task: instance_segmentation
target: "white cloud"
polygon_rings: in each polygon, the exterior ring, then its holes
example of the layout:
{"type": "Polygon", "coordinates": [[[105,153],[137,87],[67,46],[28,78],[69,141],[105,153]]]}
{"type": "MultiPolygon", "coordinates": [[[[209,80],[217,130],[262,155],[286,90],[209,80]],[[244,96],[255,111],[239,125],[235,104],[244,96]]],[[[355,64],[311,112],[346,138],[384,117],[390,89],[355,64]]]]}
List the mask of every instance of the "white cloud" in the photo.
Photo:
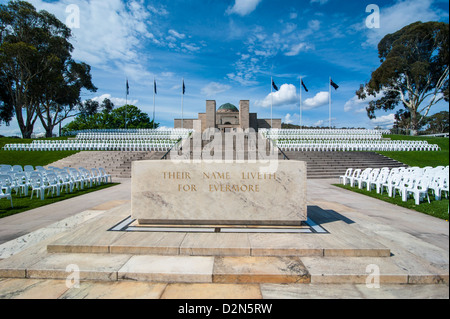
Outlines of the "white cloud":
{"type": "Polygon", "coordinates": [[[316,121],[313,125],[313,126],[318,127],[323,126],[324,122],[324,120],[320,120],[316,121]]]}
{"type": "MultiPolygon", "coordinates": [[[[130,65],[132,70],[140,70],[140,72],[134,72],[128,76],[137,80],[142,79],[148,75],[143,72],[142,56],[139,52],[146,40],[156,41],[154,34],[149,31],[152,14],[155,10],[145,6],[143,2],[134,0],[125,2],[119,0],[99,1],[77,0],[64,0],[56,2],[49,2],[42,0],[29,0],[39,10],[46,10],[52,13],[63,22],[69,17],[65,11],[69,3],[80,7],[80,23],[79,28],[72,28],[73,38],[71,42],[74,46],[73,57],[77,60],[85,62],[92,66],[108,70],[115,70],[125,74],[124,65],[130,65]]],[[[160,9],[159,13],[164,15],[164,11],[160,9]]]]}
{"type": "Polygon", "coordinates": [[[312,0],[309,2],[314,3],[320,3],[318,4],[322,5],[328,2],[330,0],[312,0]]]}
{"type": "Polygon", "coordinates": [[[183,43],[182,42],[181,47],[186,50],[183,51],[186,51],[195,52],[200,50],[200,47],[196,46],[197,45],[190,43],[192,44],[183,43]]]}
{"type": "Polygon", "coordinates": [[[367,94],[367,98],[363,100],[358,98],[358,96],[356,95],[346,102],[344,106],[344,111],[347,112],[362,113],[366,112],[366,108],[368,107],[370,102],[373,101],[377,100],[383,97],[384,96],[384,92],[380,92],[376,97],[367,94]]]}
{"type": "Polygon", "coordinates": [[[345,103],[344,107],[344,111],[346,112],[350,112],[361,113],[366,111],[366,107],[368,106],[369,102],[375,99],[371,96],[369,96],[364,100],[359,99],[356,95],[349,100],[345,103]]]}
{"type": "Polygon", "coordinates": [[[261,64],[259,58],[253,57],[249,54],[243,54],[239,53],[240,59],[234,63],[235,72],[231,72],[226,75],[231,80],[237,82],[243,86],[247,86],[257,84],[258,82],[254,80],[255,75],[260,72],[261,64]]]}
{"type": "Polygon", "coordinates": [[[316,31],[320,29],[321,22],[318,20],[312,20],[308,22],[308,26],[310,30],[316,31]]]}
{"type": "Polygon", "coordinates": [[[379,126],[383,128],[391,128],[393,125],[395,121],[395,114],[389,114],[380,117],[374,118],[376,119],[371,119],[370,123],[375,127],[375,126],[379,126]]]}
{"type": "Polygon", "coordinates": [[[309,98],[304,101],[303,104],[303,109],[308,110],[320,107],[329,103],[329,92],[318,92],[313,98],[309,98]]]}
{"type": "Polygon", "coordinates": [[[298,114],[293,114],[292,116],[289,112],[288,114],[286,114],[283,120],[283,123],[290,124],[294,124],[299,125],[299,118],[300,118],[298,114]]]}
{"type": "Polygon", "coordinates": [[[448,13],[443,12],[433,7],[433,0],[423,0],[419,1],[413,0],[405,0],[401,1],[398,1],[393,5],[389,7],[380,7],[380,28],[367,29],[367,40],[363,45],[376,46],[385,35],[396,32],[405,26],[417,21],[427,22],[428,21],[436,21],[443,17],[448,17],[448,13]]]}
{"type": "Polygon", "coordinates": [[[215,82],[211,82],[201,90],[201,93],[204,95],[209,96],[213,96],[220,93],[224,92],[230,89],[231,87],[232,86],[222,84],[215,82]]]}
{"type": "Polygon", "coordinates": [[[279,89],[279,91],[273,92],[268,95],[264,100],[260,101],[255,101],[255,105],[265,107],[270,107],[273,100],[273,106],[280,106],[292,104],[296,103],[299,99],[297,95],[296,88],[293,84],[283,84],[279,89]]]}
{"type": "Polygon", "coordinates": [[[286,23],[284,30],[281,32],[284,34],[288,34],[292,32],[297,28],[297,24],[291,23],[286,23]]]}
{"type": "Polygon", "coordinates": [[[170,13],[162,6],[157,8],[151,5],[148,5],[147,8],[153,13],[162,16],[166,16],[170,13]]]}
{"type": "Polygon", "coordinates": [[[175,37],[179,39],[183,39],[187,36],[184,34],[178,33],[178,32],[172,29],[171,29],[167,32],[170,34],[175,37]]]}
{"type": "Polygon", "coordinates": [[[236,0],[234,5],[233,7],[229,7],[226,12],[228,14],[237,14],[241,16],[245,16],[249,14],[255,10],[258,5],[262,0],[236,0]]]}
{"type": "Polygon", "coordinates": [[[285,119],[284,117],[283,123],[289,124],[293,124],[291,123],[293,122],[291,118],[291,114],[287,113],[289,114],[286,114],[285,119]]]}
{"type": "Polygon", "coordinates": [[[287,56],[294,56],[298,55],[301,51],[306,51],[312,48],[309,44],[303,42],[292,46],[289,51],[284,54],[287,56]]]}
{"type": "Polygon", "coordinates": [[[109,99],[113,103],[116,108],[119,107],[121,107],[127,103],[131,105],[135,105],[138,104],[139,100],[127,100],[123,98],[120,98],[112,97],[111,94],[103,94],[103,95],[96,97],[90,99],[101,104],[103,102],[105,98],[109,99]]]}

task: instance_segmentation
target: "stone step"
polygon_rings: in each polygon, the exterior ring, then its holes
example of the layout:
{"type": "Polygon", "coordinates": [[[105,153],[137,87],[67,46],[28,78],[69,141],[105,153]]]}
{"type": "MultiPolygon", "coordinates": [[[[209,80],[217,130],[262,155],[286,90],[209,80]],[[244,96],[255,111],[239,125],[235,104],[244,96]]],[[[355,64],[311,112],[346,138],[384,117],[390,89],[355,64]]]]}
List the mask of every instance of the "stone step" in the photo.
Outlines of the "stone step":
{"type": "Polygon", "coordinates": [[[381,270],[378,279],[380,284],[431,284],[448,283],[448,275],[441,275],[430,267],[421,266],[420,271],[413,275],[394,257],[389,258],[347,257],[264,257],[192,256],[124,255],[101,254],[48,254],[33,262],[22,261],[21,267],[12,268],[11,260],[19,258],[13,257],[0,263],[0,278],[60,279],[65,280],[76,271],[79,280],[112,281],[124,281],[186,283],[216,283],[239,284],[249,283],[306,284],[365,284],[374,269],[367,267],[371,265],[381,270]],[[70,264],[75,268],[67,268],[70,264]]]}
{"type": "Polygon", "coordinates": [[[89,152],[81,152],[74,155],[51,164],[50,166],[62,167],[69,167],[80,168],[78,167],[94,168],[103,167],[110,174],[114,177],[118,177],[131,178],[131,162],[150,159],[161,159],[165,152],[142,152],[100,151],[91,151],[89,152]]]}

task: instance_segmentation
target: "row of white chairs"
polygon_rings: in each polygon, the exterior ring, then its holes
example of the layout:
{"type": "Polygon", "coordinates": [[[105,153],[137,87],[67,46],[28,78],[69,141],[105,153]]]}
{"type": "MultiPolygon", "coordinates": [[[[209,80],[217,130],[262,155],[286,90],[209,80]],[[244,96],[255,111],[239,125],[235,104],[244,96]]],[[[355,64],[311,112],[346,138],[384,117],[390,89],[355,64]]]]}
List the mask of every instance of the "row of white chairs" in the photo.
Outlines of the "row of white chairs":
{"type": "Polygon", "coordinates": [[[179,141],[171,140],[150,140],[120,141],[101,141],[97,140],[93,141],[78,141],[74,140],[60,141],[56,141],[35,141],[30,144],[8,144],[4,146],[3,150],[8,151],[68,151],[72,150],[79,151],[168,151],[179,141]]]}
{"type": "Polygon", "coordinates": [[[158,138],[165,139],[175,139],[186,138],[194,131],[189,129],[168,129],[162,130],[158,129],[154,130],[148,129],[143,129],[139,130],[101,130],[81,131],[76,134],[78,140],[87,139],[150,139],[158,138]]]}
{"type": "Polygon", "coordinates": [[[365,140],[292,140],[288,141],[284,140],[275,140],[275,145],[283,151],[439,151],[440,147],[435,144],[430,144],[426,141],[400,141],[382,140],[373,142],[365,140]]]}
{"type": "Polygon", "coordinates": [[[264,128],[259,131],[272,133],[291,134],[307,133],[330,134],[372,134],[376,135],[383,134],[390,134],[389,130],[364,129],[330,129],[326,128],[320,129],[283,129],[275,128],[271,129],[264,128]]]}
{"type": "Polygon", "coordinates": [[[337,139],[356,140],[374,140],[372,141],[382,140],[382,136],[370,135],[343,134],[298,134],[294,135],[288,134],[272,134],[270,135],[263,135],[264,137],[276,140],[293,140],[316,139],[332,139],[339,140],[337,139]]]}
{"type": "Polygon", "coordinates": [[[76,131],[69,132],[74,134],[72,135],[76,135],[80,133],[108,133],[129,134],[135,133],[142,134],[147,134],[168,133],[177,132],[181,133],[186,132],[190,132],[194,131],[192,129],[180,128],[159,128],[155,129],[91,129],[76,131]]]}
{"type": "Polygon", "coordinates": [[[356,129],[262,129],[258,130],[267,138],[276,139],[303,138],[327,138],[331,137],[338,138],[367,139],[381,139],[383,135],[390,134],[389,131],[372,130],[356,129]]]}
{"type": "Polygon", "coordinates": [[[104,141],[106,140],[117,141],[150,140],[148,141],[157,140],[178,140],[182,138],[186,138],[190,135],[180,135],[176,134],[172,135],[153,135],[131,134],[88,134],[79,134],[76,138],[77,141],[83,141],[100,140],[104,141]]]}
{"type": "Polygon", "coordinates": [[[448,199],[449,187],[449,166],[439,166],[437,167],[429,167],[421,168],[417,167],[403,168],[372,168],[360,169],[348,168],[345,174],[339,177],[340,184],[349,185],[352,187],[365,188],[369,191],[376,190],[377,193],[383,194],[385,190],[389,197],[395,197],[397,193],[402,196],[402,201],[406,202],[411,195],[414,199],[416,205],[419,205],[426,197],[430,203],[429,193],[435,196],[435,200],[441,200],[443,194],[448,199]]]}
{"type": "Polygon", "coordinates": [[[31,165],[26,165],[23,171],[18,170],[19,165],[0,165],[0,180],[1,198],[8,198],[11,202],[11,207],[13,207],[12,198],[12,191],[21,196],[27,196],[31,189],[31,200],[34,194],[43,201],[45,198],[45,192],[53,195],[59,196],[64,187],[67,194],[73,192],[75,188],[82,189],[105,183],[112,182],[112,177],[102,168],[91,168],[90,170],[83,167],[76,169],[67,167],[63,169],[50,166],[48,169],[37,165],[35,170],[31,165]],[[8,166],[11,168],[8,172],[8,166]]]}

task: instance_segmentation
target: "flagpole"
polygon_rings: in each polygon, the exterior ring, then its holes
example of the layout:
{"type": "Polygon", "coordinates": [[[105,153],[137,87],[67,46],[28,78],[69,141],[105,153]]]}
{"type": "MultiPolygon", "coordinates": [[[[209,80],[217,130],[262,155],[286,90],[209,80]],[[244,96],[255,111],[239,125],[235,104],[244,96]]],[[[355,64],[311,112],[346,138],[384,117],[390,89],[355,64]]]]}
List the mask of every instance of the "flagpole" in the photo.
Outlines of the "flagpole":
{"type": "Polygon", "coordinates": [[[302,129],[302,77],[300,77],[300,88],[299,86],[300,90],[300,129],[302,129]]]}
{"type": "Polygon", "coordinates": [[[129,91],[128,78],[126,80],[126,96],[125,113],[125,131],[127,128],[127,106],[128,104],[127,99],[129,91]]]}
{"type": "Polygon", "coordinates": [[[329,127],[331,130],[331,115],[332,105],[331,94],[332,90],[331,89],[331,82],[332,80],[330,76],[329,83],[329,127]]]}
{"type": "Polygon", "coordinates": [[[271,87],[271,129],[273,129],[273,77],[271,77],[271,85],[270,83],[271,87]]]}
{"type": "Polygon", "coordinates": [[[156,81],[154,76],[154,87],[153,102],[153,129],[155,129],[155,104],[156,88],[156,81]]]}
{"type": "Polygon", "coordinates": [[[182,117],[181,124],[181,128],[184,129],[184,113],[183,109],[184,99],[184,88],[183,90],[184,83],[184,79],[183,77],[182,84],[182,103],[181,107],[182,117]]]}

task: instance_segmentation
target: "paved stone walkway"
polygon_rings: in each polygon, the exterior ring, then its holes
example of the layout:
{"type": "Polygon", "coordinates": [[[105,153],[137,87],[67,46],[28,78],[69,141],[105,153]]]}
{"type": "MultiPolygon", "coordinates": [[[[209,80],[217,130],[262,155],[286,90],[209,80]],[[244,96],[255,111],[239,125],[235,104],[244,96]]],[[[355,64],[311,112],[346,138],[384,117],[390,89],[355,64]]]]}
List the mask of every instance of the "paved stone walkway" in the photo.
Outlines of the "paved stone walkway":
{"type": "MultiPolygon", "coordinates": [[[[0,298],[51,299],[59,298],[76,299],[133,299],[137,298],[162,299],[298,299],[330,298],[335,299],[400,299],[449,298],[448,276],[449,234],[448,222],[334,187],[335,180],[308,180],[308,200],[325,210],[337,211],[362,231],[382,238],[395,251],[408,251],[427,263],[440,266],[447,275],[443,284],[413,284],[403,285],[381,284],[379,288],[370,288],[363,284],[231,284],[209,283],[159,283],[126,281],[102,282],[82,281],[79,287],[70,287],[71,282],[63,280],[29,279],[0,279],[0,298]]],[[[122,204],[130,199],[130,180],[123,180],[121,185],[109,189],[10,217],[0,220],[0,259],[8,257],[101,214],[111,208],[122,204]]]]}

